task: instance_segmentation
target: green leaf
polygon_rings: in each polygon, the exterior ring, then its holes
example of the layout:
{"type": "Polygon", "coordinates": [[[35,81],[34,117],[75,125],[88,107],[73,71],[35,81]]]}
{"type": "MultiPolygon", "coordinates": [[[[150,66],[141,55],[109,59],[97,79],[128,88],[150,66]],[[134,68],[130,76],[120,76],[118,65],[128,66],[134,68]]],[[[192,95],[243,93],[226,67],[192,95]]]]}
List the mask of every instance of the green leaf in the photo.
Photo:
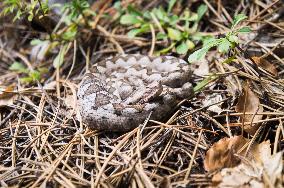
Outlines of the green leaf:
{"type": "Polygon", "coordinates": [[[49,72],[48,68],[46,67],[41,67],[37,69],[40,73],[41,74],[45,74],[49,72]]]}
{"type": "Polygon", "coordinates": [[[67,41],[70,41],[74,40],[77,34],[77,26],[74,24],[73,26],[69,27],[67,31],[62,34],[62,38],[67,41]]]}
{"type": "Polygon", "coordinates": [[[176,43],[172,43],[170,46],[159,51],[158,54],[165,54],[166,53],[174,47],[176,43]]]}
{"type": "Polygon", "coordinates": [[[203,4],[199,6],[197,12],[198,17],[197,21],[200,21],[203,16],[207,11],[208,8],[207,5],[203,4]]]}
{"type": "Polygon", "coordinates": [[[186,54],[189,49],[188,44],[187,46],[186,42],[182,42],[181,44],[176,47],[176,52],[179,54],[186,54]]]}
{"type": "Polygon", "coordinates": [[[127,9],[129,13],[129,14],[142,17],[143,15],[144,14],[140,12],[140,11],[133,7],[134,6],[129,5],[127,8],[127,9]]]}
{"type": "Polygon", "coordinates": [[[34,15],[33,14],[29,14],[28,18],[28,22],[29,20],[31,22],[33,19],[34,15]]]}
{"type": "Polygon", "coordinates": [[[165,11],[162,7],[158,7],[160,8],[155,8],[151,11],[154,13],[158,19],[159,20],[165,22],[170,22],[170,19],[165,11]]]}
{"type": "Polygon", "coordinates": [[[142,33],[141,29],[140,28],[138,29],[133,29],[128,32],[127,35],[129,38],[133,38],[139,34],[142,33]]]}
{"type": "Polygon", "coordinates": [[[13,22],[17,20],[17,19],[20,20],[23,13],[21,12],[23,11],[17,10],[17,12],[13,19],[13,22]]]}
{"type": "Polygon", "coordinates": [[[210,49],[211,48],[215,46],[218,46],[222,41],[222,39],[212,39],[209,41],[200,49],[191,54],[188,58],[189,63],[191,63],[195,61],[197,61],[203,58],[210,49]]]}
{"type": "Polygon", "coordinates": [[[145,33],[150,31],[150,27],[149,24],[143,24],[140,28],[134,29],[131,30],[127,33],[128,37],[133,38],[138,35],[144,33],[145,33]]]}
{"type": "Polygon", "coordinates": [[[196,34],[192,36],[192,39],[195,41],[201,41],[204,47],[207,43],[208,43],[213,40],[215,40],[215,38],[213,36],[209,35],[205,36],[198,33],[196,33],[196,34]]]}
{"type": "MultiPolygon", "coordinates": [[[[86,9],[85,11],[84,9],[84,15],[93,16],[93,17],[97,16],[97,14],[94,10],[90,9],[86,9]]],[[[102,17],[105,17],[111,19],[113,18],[114,20],[116,18],[115,15],[112,17],[108,14],[103,14],[102,17]]],[[[118,15],[121,13],[117,12],[118,15]]]]}
{"type": "Polygon", "coordinates": [[[222,41],[222,37],[221,39],[217,39],[210,37],[208,37],[204,39],[203,42],[203,47],[201,48],[210,48],[216,46],[218,46],[222,41]]]}
{"type": "Polygon", "coordinates": [[[40,80],[41,76],[40,72],[36,71],[33,71],[29,73],[29,77],[31,77],[33,81],[40,80]]]}
{"type": "Polygon", "coordinates": [[[9,70],[15,71],[21,73],[28,73],[29,71],[22,63],[18,62],[14,62],[9,68],[9,70]]]}
{"type": "Polygon", "coordinates": [[[18,79],[22,82],[26,83],[30,83],[34,81],[33,78],[29,77],[25,77],[18,79]]]}
{"type": "Polygon", "coordinates": [[[136,15],[126,14],[127,15],[123,15],[120,19],[120,23],[124,25],[133,25],[138,23],[142,23],[143,22],[139,19],[138,19],[136,15]]]}
{"type": "Polygon", "coordinates": [[[170,17],[168,21],[170,24],[170,25],[175,26],[179,20],[179,17],[176,15],[174,15],[170,17]]]}
{"type": "Polygon", "coordinates": [[[182,19],[186,19],[185,20],[190,18],[190,12],[188,8],[187,8],[183,11],[183,15],[182,19]]]}
{"type": "Polygon", "coordinates": [[[143,14],[143,18],[148,19],[152,19],[151,14],[149,11],[145,11],[143,14]]]}
{"type": "Polygon", "coordinates": [[[199,60],[205,57],[206,53],[208,52],[210,48],[202,48],[198,50],[191,54],[188,58],[188,62],[191,63],[199,60]]]}
{"type": "Polygon", "coordinates": [[[197,84],[194,88],[194,91],[195,93],[201,90],[205,87],[210,83],[219,77],[219,75],[211,74],[213,75],[210,75],[206,78],[199,82],[197,84]]]}
{"type": "Polygon", "coordinates": [[[127,34],[128,37],[133,38],[139,34],[143,33],[143,30],[139,28],[140,29],[134,29],[130,30],[127,34]]]}
{"type": "Polygon", "coordinates": [[[237,25],[243,20],[247,18],[248,17],[244,14],[239,14],[235,16],[233,22],[232,27],[231,25],[231,29],[232,29],[237,25]]]}
{"type": "Polygon", "coordinates": [[[58,68],[63,64],[64,58],[65,55],[67,50],[68,44],[64,44],[66,45],[61,46],[61,48],[58,55],[56,57],[53,62],[53,66],[56,68],[58,68]]]}
{"type": "Polygon", "coordinates": [[[164,33],[159,32],[156,37],[158,39],[156,40],[160,40],[163,39],[161,40],[167,39],[167,35],[164,33]]]}
{"type": "Polygon", "coordinates": [[[43,11],[44,15],[45,14],[49,11],[49,6],[47,1],[45,2],[41,2],[41,7],[43,11]]]}
{"type": "Polygon", "coordinates": [[[195,44],[190,40],[186,40],[186,45],[188,46],[189,50],[191,50],[195,48],[195,44]]]}
{"type": "Polygon", "coordinates": [[[198,23],[196,22],[191,26],[193,27],[187,28],[187,31],[192,34],[197,32],[198,28],[198,23]]]}
{"type": "Polygon", "coordinates": [[[8,14],[9,13],[13,13],[13,8],[11,7],[5,7],[1,13],[0,15],[4,15],[4,16],[8,14]]]}
{"type": "Polygon", "coordinates": [[[235,35],[230,35],[228,38],[229,41],[233,43],[239,43],[239,38],[235,35]]]}
{"type": "Polygon", "coordinates": [[[228,50],[229,50],[231,46],[231,42],[226,39],[227,38],[222,38],[222,40],[220,44],[218,46],[218,51],[222,53],[228,52],[228,50]]]}
{"type": "Polygon", "coordinates": [[[167,12],[170,13],[172,9],[173,8],[175,3],[176,3],[176,0],[170,0],[169,3],[168,7],[167,12]]]}
{"type": "Polygon", "coordinates": [[[240,33],[247,33],[251,32],[251,28],[246,26],[241,28],[237,31],[240,33]]]}
{"type": "Polygon", "coordinates": [[[191,36],[191,40],[199,42],[200,40],[203,44],[204,42],[202,41],[206,40],[206,38],[205,40],[206,36],[202,35],[200,33],[196,33],[191,36]]]}
{"type": "Polygon", "coordinates": [[[180,41],[182,38],[182,33],[178,30],[171,28],[168,27],[167,29],[168,33],[168,37],[172,40],[180,41]]]}
{"type": "Polygon", "coordinates": [[[227,59],[226,59],[222,62],[220,63],[224,64],[228,64],[232,62],[234,62],[232,61],[236,59],[236,58],[235,54],[234,56],[232,56],[227,59]]]}
{"type": "Polygon", "coordinates": [[[43,41],[39,39],[34,39],[29,43],[33,46],[38,45],[43,43],[47,41],[43,41]]]}
{"type": "Polygon", "coordinates": [[[186,20],[188,21],[192,21],[190,22],[194,21],[198,21],[198,15],[196,13],[192,13],[191,16],[186,20]]]}

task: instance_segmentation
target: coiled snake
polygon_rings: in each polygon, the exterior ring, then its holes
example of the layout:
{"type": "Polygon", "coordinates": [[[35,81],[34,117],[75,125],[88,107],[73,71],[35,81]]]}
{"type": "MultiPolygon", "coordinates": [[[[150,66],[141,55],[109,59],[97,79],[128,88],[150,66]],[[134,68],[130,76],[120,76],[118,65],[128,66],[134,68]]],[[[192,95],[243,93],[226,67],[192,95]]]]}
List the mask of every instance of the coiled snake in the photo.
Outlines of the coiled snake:
{"type": "Polygon", "coordinates": [[[82,120],[89,128],[93,129],[111,131],[125,131],[133,129],[143,122],[149,115],[152,111],[151,119],[160,120],[171,112],[171,111],[180,100],[189,97],[192,93],[192,86],[190,82],[191,72],[188,63],[181,59],[170,56],[152,57],[141,55],[119,55],[97,63],[89,73],[86,73],[83,79],[79,85],[78,94],[78,105],[82,120]]]}

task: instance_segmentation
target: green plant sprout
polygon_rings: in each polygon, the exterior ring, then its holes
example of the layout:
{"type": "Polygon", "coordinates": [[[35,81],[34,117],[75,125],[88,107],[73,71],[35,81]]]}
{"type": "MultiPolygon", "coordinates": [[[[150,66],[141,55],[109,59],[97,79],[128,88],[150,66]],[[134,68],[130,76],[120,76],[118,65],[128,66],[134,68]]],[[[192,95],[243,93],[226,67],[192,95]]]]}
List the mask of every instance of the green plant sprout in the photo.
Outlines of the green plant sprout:
{"type": "Polygon", "coordinates": [[[198,8],[196,13],[191,12],[187,9],[180,15],[176,15],[171,12],[176,0],[169,0],[168,7],[167,11],[162,7],[152,9],[152,10],[144,12],[138,10],[131,6],[129,6],[124,14],[120,18],[120,23],[123,25],[129,25],[135,27],[129,31],[127,35],[131,38],[142,34],[151,32],[151,26],[160,31],[157,34],[157,40],[170,40],[170,45],[166,48],[159,51],[158,54],[162,53],[162,54],[166,53],[171,50],[175,51],[179,54],[186,54],[190,50],[195,49],[195,41],[197,42],[205,40],[206,37],[200,36],[198,29],[198,24],[201,19],[207,10],[207,6],[202,4],[198,8]]]}
{"type": "Polygon", "coordinates": [[[8,68],[11,70],[24,75],[24,77],[21,77],[20,80],[21,82],[26,83],[32,83],[36,81],[40,81],[41,78],[43,74],[47,72],[47,69],[43,68],[39,68],[38,70],[30,70],[21,63],[19,62],[15,62],[8,68]]]}
{"type": "MultiPolygon", "coordinates": [[[[62,12],[66,12],[65,16],[63,17],[61,22],[65,24],[63,29],[58,30],[58,28],[53,30],[53,32],[46,36],[46,38],[41,40],[39,39],[35,39],[31,41],[31,45],[40,45],[46,43],[50,46],[48,48],[50,51],[55,48],[60,48],[59,52],[55,58],[53,62],[53,68],[60,68],[64,61],[64,57],[70,48],[70,44],[77,38],[78,30],[81,23],[85,27],[89,26],[88,20],[88,16],[94,16],[95,14],[90,8],[87,0],[73,0],[63,5],[57,4],[49,4],[48,0],[32,0],[28,1],[16,0],[4,0],[3,3],[4,7],[2,12],[1,12],[0,16],[4,16],[8,14],[15,14],[13,21],[20,19],[27,16],[28,21],[32,21],[36,15],[40,19],[44,16],[49,16],[52,7],[61,7],[62,12]]],[[[35,70],[31,70],[26,67],[20,62],[15,62],[10,66],[10,70],[14,71],[22,75],[20,81],[24,83],[34,83],[41,80],[43,74],[47,72],[45,68],[39,68],[35,70]]]]}
{"type": "Polygon", "coordinates": [[[206,54],[211,48],[216,47],[218,47],[217,48],[219,52],[224,53],[228,52],[230,49],[234,49],[239,42],[239,39],[238,34],[247,33],[251,31],[250,27],[245,26],[238,29],[236,26],[242,21],[246,19],[248,17],[247,16],[243,14],[239,14],[235,16],[229,32],[223,37],[217,39],[215,38],[210,39],[207,43],[203,44],[203,47],[193,53],[188,57],[188,61],[189,63],[200,60],[200,59],[204,58],[206,54]]]}
{"type": "Polygon", "coordinates": [[[28,20],[30,21],[37,15],[44,16],[50,11],[50,7],[48,5],[48,0],[43,1],[39,0],[30,0],[30,2],[28,2],[20,0],[4,0],[3,3],[4,7],[3,10],[0,15],[15,14],[13,21],[14,21],[23,17],[23,16],[27,16],[28,20]]]}
{"type": "MultiPolygon", "coordinates": [[[[248,17],[243,14],[239,14],[235,16],[229,32],[223,37],[217,39],[213,38],[212,38],[205,43],[202,48],[198,50],[191,54],[188,58],[188,62],[191,63],[199,60],[205,57],[206,54],[211,48],[216,47],[220,53],[226,53],[231,49],[238,47],[239,41],[238,35],[243,33],[247,33],[251,31],[252,30],[248,27],[246,26],[238,28],[237,29],[237,25],[248,17]]],[[[211,74],[206,78],[200,82],[194,87],[194,91],[195,93],[200,91],[201,90],[211,82],[216,79],[218,79],[219,76],[213,73],[214,74],[211,74]]],[[[223,61],[223,63],[228,63],[234,60],[236,56],[232,56],[223,61]]]]}

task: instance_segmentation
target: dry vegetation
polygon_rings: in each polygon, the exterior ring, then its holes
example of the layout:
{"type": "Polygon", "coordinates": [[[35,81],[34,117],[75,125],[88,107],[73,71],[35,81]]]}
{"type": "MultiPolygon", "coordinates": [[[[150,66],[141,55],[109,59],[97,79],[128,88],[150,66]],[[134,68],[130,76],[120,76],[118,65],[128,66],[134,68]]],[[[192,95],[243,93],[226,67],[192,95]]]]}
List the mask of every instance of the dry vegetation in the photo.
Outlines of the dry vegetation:
{"type": "MultiPolygon", "coordinates": [[[[242,36],[240,45],[228,53],[223,55],[213,48],[207,55],[205,60],[192,65],[194,72],[193,81],[196,91],[192,98],[182,101],[173,114],[162,122],[146,120],[145,124],[129,132],[119,133],[89,130],[76,116],[76,89],[86,70],[90,65],[109,56],[119,53],[131,53],[152,54],[157,50],[167,47],[167,41],[155,41],[155,31],[131,39],[125,34],[131,29],[104,15],[115,15],[116,11],[111,1],[97,1],[102,3],[94,3],[91,8],[97,12],[90,27],[78,27],[79,35],[67,45],[68,50],[64,55],[64,62],[60,67],[53,66],[56,57],[63,45],[58,45],[50,50],[42,57],[35,53],[36,49],[29,43],[33,39],[45,39],[48,35],[49,21],[42,24],[46,27],[40,30],[37,21],[29,22],[23,18],[12,23],[13,16],[9,15],[0,18],[0,88],[0,187],[82,187],[176,187],[183,186],[192,187],[222,186],[225,180],[220,175],[221,169],[235,167],[253,159],[263,151],[263,145],[257,145],[267,140],[265,150],[267,156],[274,155],[269,158],[256,160],[260,166],[251,162],[251,167],[260,168],[265,164],[275,169],[273,173],[264,167],[265,173],[249,178],[245,184],[235,184],[235,186],[256,186],[255,182],[267,187],[280,187],[283,183],[282,154],[277,153],[284,150],[284,129],[283,125],[284,113],[284,31],[283,2],[278,0],[234,1],[213,1],[205,0],[187,1],[177,1],[172,11],[178,15],[187,7],[194,10],[203,2],[209,7],[199,24],[200,32],[217,37],[227,32],[236,12],[243,12],[249,17],[244,23],[252,28],[252,32],[242,36]],[[25,67],[25,71],[12,71],[11,64],[18,61],[25,67]],[[34,70],[40,72],[40,79],[33,79],[34,70]]],[[[122,0],[120,4],[124,7],[131,3],[145,10],[167,4],[162,0],[142,1],[122,0]]],[[[170,51],[167,53],[186,59],[191,52],[182,56],[170,51]]],[[[62,25],[57,32],[67,32],[62,25]]],[[[0,10],[4,7],[0,2],[0,10]]]]}

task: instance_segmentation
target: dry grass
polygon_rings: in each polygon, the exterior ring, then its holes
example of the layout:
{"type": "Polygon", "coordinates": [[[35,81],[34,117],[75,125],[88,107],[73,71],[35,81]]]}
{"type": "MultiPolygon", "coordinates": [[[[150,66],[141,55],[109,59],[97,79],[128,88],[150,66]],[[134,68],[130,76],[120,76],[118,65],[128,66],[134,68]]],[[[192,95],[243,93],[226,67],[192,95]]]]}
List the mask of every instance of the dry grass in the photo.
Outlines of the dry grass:
{"type": "MultiPolygon", "coordinates": [[[[256,1],[249,3],[245,1],[210,1],[204,0],[210,10],[202,23],[202,32],[214,35],[222,34],[227,30],[235,11],[244,12],[250,17],[248,23],[254,30],[256,35],[252,38],[245,38],[246,43],[241,46],[245,54],[239,51],[235,61],[227,64],[223,63],[227,57],[219,55],[214,51],[209,59],[210,65],[210,70],[215,76],[202,91],[196,93],[194,97],[180,103],[175,112],[167,121],[159,122],[145,119],[145,124],[127,133],[98,132],[90,130],[76,118],[76,106],[72,103],[76,97],[76,91],[77,85],[85,71],[86,66],[115,53],[153,53],[154,45],[151,36],[139,37],[130,40],[125,34],[125,29],[112,23],[108,23],[99,17],[95,23],[93,32],[82,30],[83,36],[71,44],[72,50],[66,56],[64,65],[58,70],[51,69],[52,63],[57,51],[40,64],[31,61],[30,56],[31,52],[30,39],[43,36],[47,34],[36,32],[21,22],[17,25],[10,23],[9,19],[1,19],[0,34],[0,85],[5,88],[10,86],[1,100],[8,103],[0,108],[0,181],[1,187],[11,186],[26,187],[133,187],[150,187],[207,186],[211,185],[211,175],[204,170],[203,163],[206,151],[213,143],[222,138],[234,135],[242,134],[241,123],[236,120],[243,114],[235,112],[236,99],[241,91],[243,80],[250,80],[252,89],[259,97],[264,110],[260,128],[254,136],[255,141],[271,140],[274,153],[283,150],[284,88],[283,73],[284,63],[283,59],[284,39],[282,1],[256,1]],[[25,85],[19,83],[17,73],[7,70],[12,61],[22,61],[28,68],[33,69],[43,66],[48,67],[49,71],[43,78],[40,83],[25,85]],[[264,56],[277,67],[278,76],[273,76],[260,68],[256,69],[254,64],[245,55],[251,56],[256,54],[264,56]],[[203,106],[202,101],[219,94],[222,99],[222,114],[211,113],[207,106],[203,106]],[[47,83],[51,83],[49,88],[45,87],[47,83]],[[12,102],[6,102],[13,97],[12,102]]],[[[111,4],[107,4],[100,13],[111,12],[111,4]]],[[[146,8],[157,6],[159,1],[155,0],[146,8]]],[[[201,81],[202,77],[194,76],[194,83],[201,81]]],[[[143,2],[137,1],[137,6],[143,2]]],[[[130,1],[123,1],[126,5],[130,1]]]]}

